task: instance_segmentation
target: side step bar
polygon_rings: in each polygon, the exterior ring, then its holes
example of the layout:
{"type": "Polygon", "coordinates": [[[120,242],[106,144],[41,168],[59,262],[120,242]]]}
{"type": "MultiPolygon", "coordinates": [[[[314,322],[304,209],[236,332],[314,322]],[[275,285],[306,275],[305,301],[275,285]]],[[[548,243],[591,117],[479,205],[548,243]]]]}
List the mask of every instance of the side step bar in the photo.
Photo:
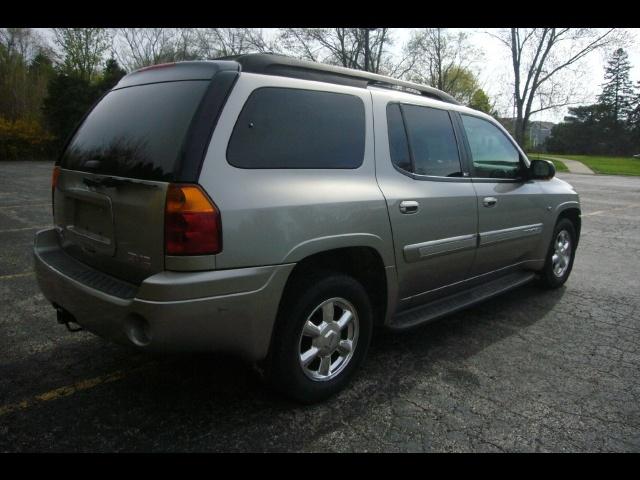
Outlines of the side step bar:
{"type": "Polygon", "coordinates": [[[434,301],[425,305],[420,306],[401,313],[395,316],[387,326],[394,330],[402,330],[412,328],[471,306],[529,282],[537,276],[534,272],[519,271],[511,273],[475,287],[434,301]]]}

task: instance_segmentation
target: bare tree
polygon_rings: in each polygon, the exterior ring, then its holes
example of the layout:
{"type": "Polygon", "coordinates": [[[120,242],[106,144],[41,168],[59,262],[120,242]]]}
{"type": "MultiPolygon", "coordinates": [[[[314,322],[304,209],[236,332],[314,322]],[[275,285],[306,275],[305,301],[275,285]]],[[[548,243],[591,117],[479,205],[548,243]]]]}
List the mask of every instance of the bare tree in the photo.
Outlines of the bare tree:
{"type": "Polygon", "coordinates": [[[392,74],[398,72],[402,67],[393,61],[388,50],[393,42],[388,28],[287,28],[280,31],[279,40],[283,52],[299,58],[377,73],[385,73],[392,74]]]}
{"type": "Polygon", "coordinates": [[[208,59],[254,52],[266,52],[271,51],[275,48],[265,37],[261,29],[234,28],[121,28],[114,31],[113,56],[129,71],[155,64],[185,60],[208,59]]]}
{"type": "Polygon", "coordinates": [[[59,50],[59,55],[61,56],[63,68],[69,73],[88,81],[92,79],[103,59],[104,55],[108,49],[110,44],[110,40],[108,30],[101,28],[53,28],[54,41],[59,50]]]}
{"type": "Polygon", "coordinates": [[[129,71],[156,64],[184,60],[195,59],[199,58],[197,51],[197,36],[194,29],[156,28],[120,28],[113,31],[114,38],[112,55],[129,71]]]}
{"type": "Polygon", "coordinates": [[[410,40],[404,48],[405,54],[413,59],[413,68],[409,76],[411,80],[429,85],[454,95],[464,92],[462,101],[467,101],[478,87],[472,66],[482,58],[482,52],[471,45],[465,32],[453,33],[446,29],[440,28],[429,28],[413,32],[410,40]]]}
{"type": "Polygon", "coordinates": [[[243,28],[209,28],[207,29],[197,29],[194,33],[195,47],[199,57],[205,59],[259,52],[260,53],[271,52],[277,49],[275,45],[266,40],[263,30],[259,29],[243,28]]]}
{"type": "Polygon", "coordinates": [[[513,73],[513,91],[516,114],[514,130],[516,140],[523,145],[525,138],[525,134],[531,115],[539,112],[564,106],[574,103],[579,87],[571,83],[564,74],[569,73],[589,54],[598,49],[617,43],[621,40],[615,28],[603,30],[581,28],[577,29],[565,28],[512,28],[503,30],[496,34],[491,34],[510,50],[513,73]],[[534,107],[534,99],[538,102],[534,107]]]}
{"type": "Polygon", "coordinates": [[[12,121],[23,118],[38,118],[40,114],[40,104],[46,92],[46,86],[48,78],[42,76],[39,68],[44,59],[51,57],[51,53],[44,43],[42,39],[34,30],[26,28],[0,28],[0,117],[5,117],[12,121]]]}

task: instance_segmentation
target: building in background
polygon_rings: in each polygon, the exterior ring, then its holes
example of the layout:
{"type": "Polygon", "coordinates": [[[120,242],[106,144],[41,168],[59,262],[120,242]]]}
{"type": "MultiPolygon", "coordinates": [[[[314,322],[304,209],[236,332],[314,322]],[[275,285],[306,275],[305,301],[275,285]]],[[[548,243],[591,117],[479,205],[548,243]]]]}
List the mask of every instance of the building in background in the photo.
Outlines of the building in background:
{"type": "MultiPolygon", "coordinates": [[[[551,130],[555,124],[554,122],[536,121],[531,121],[528,125],[526,135],[526,145],[524,146],[525,150],[531,150],[538,151],[543,149],[546,139],[550,136],[551,130]]],[[[515,122],[515,118],[496,118],[513,136],[515,122]]]]}

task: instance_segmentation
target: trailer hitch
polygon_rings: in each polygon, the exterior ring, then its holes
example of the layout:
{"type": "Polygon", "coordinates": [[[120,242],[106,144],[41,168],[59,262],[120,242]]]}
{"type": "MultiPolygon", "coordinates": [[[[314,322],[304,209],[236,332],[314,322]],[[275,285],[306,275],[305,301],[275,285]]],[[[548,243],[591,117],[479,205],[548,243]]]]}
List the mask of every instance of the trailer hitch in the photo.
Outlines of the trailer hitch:
{"type": "Polygon", "coordinates": [[[73,332],[78,332],[84,329],[76,322],[74,317],[69,312],[58,306],[54,306],[56,310],[57,316],[57,322],[60,324],[64,324],[68,331],[73,332]],[[71,326],[70,324],[74,324],[79,326],[75,327],[71,326]]]}

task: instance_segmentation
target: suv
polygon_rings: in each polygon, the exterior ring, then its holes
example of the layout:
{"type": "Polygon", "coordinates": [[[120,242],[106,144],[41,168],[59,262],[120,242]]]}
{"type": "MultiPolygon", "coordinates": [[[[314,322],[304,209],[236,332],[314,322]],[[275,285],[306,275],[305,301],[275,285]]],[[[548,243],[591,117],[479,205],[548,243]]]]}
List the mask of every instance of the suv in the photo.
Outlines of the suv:
{"type": "Polygon", "coordinates": [[[320,401],[342,388],[365,358],[374,327],[408,329],[469,306],[536,278],[548,287],[557,288],[569,277],[580,233],[580,203],[572,186],[554,177],[553,163],[528,159],[502,126],[489,116],[463,106],[439,90],[370,73],[290,59],[282,56],[255,54],[202,62],[184,62],[152,66],[127,75],[93,107],[72,135],[53,171],[52,192],[54,227],[37,233],[34,248],[37,277],[41,290],[56,309],[59,323],[79,325],[98,335],[147,350],[223,351],[236,353],[260,366],[264,375],[275,387],[302,402],[320,401]]]}

